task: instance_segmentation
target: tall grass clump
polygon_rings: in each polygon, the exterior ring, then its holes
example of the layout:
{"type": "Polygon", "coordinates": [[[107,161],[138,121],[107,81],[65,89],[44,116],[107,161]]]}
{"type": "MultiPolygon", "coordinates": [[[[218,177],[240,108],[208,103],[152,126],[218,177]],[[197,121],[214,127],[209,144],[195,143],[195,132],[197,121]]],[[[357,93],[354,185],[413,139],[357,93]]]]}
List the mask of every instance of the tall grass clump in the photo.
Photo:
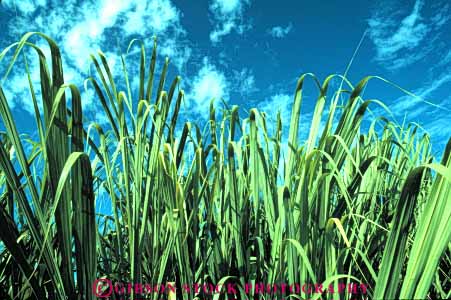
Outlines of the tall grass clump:
{"type": "MultiPolygon", "coordinates": [[[[137,93],[130,86],[124,56],[122,78],[115,78],[102,51],[90,56],[94,72],[85,82],[85,87],[94,91],[109,124],[102,126],[84,118],[79,87],[65,83],[59,47],[48,37],[39,33],[27,33],[20,41],[5,49],[0,55],[2,62],[8,57],[4,83],[25,48],[38,53],[41,95],[36,95],[26,62],[23,68],[29,79],[32,102],[35,108],[36,139],[25,138],[18,130],[4,92],[0,86],[0,111],[2,131],[0,138],[0,299],[96,299],[92,284],[99,278],[132,283],[161,283],[174,282],[178,292],[183,284],[236,284],[239,299],[267,299],[268,295],[246,290],[246,284],[306,283],[337,287],[341,284],[364,283],[368,290],[356,296],[343,289],[340,294],[316,293],[312,290],[290,296],[294,299],[317,298],[364,299],[433,299],[450,297],[451,233],[451,178],[450,141],[438,163],[432,155],[429,137],[412,124],[404,128],[388,118],[373,116],[369,126],[361,126],[370,104],[384,106],[381,101],[362,99],[362,91],[373,77],[366,77],[354,86],[344,77],[333,75],[321,82],[312,74],[301,75],[296,86],[291,118],[286,120],[279,116],[272,125],[264,112],[253,109],[244,117],[236,106],[224,107],[219,114],[212,103],[207,126],[188,122],[180,113],[185,91],[178,89],[181,78],[167,79],[169,60],[165,60],[158,75],[156,42],[149,58],[141,44],[137,93]],[[307,140],[301,140],[300,123],[303,85],[309,79],[317,86],[318,95],[307,140]],[[32,42],[32,37],[45,40],[50,48],[51,56],[46,58],[42,49],[32,42]],[[346,87],[331,91],[332,80],[341,80],[346,87]],[[105,199],[107,209],[96,208],[96,198],[105,199]],[[288,138],[284,140],[283,124],[289,124],[288,138]]],[[[178,299],[207,299],[206,291],[190,290],[176,295],[178,299]]],[[[147,294],[148,299],[166,299],[166,294],[147,294]]],[[[215,295],[215,299],[232,299],[230,295],[215,295]]],[[[116,292],[110,299],[122,299],[116,292]]],[[[132,293],[131,299],[143,297],[132,293]]]]}

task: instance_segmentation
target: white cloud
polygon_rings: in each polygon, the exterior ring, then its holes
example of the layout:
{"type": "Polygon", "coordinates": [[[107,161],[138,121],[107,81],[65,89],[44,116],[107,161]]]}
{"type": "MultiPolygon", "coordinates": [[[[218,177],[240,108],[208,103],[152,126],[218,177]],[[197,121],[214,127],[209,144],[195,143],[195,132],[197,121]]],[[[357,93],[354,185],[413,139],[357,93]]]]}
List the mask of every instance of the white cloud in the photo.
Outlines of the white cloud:
{"type": "MultiPolygon", "coordinates": [[[[128,1],[123,1],[129,4],[129,11],[127,14],[127,20],[124,27],[126,32],[129,34],[141,34],[145,26],[153,29],[155,35],[166,31],[170,27],[179,21],[180,13],[172,4],[169,0],[159,1],[140,1],[136,3],[128,1]]],[[[183,31],[180,27],[176,26],[175,29],[183,31]]],[[[115,3],[115,1],[108,1],[108,3],[115,3]]]]}
{"type": "Polygon", "coordinates": [[[283,38],[291,32],[292,28],[293,27],[291,23],[285,27],[280,26],[276,26],[270,29],[268,32],[272,37],[277,38],[283,38]]]}
{"type": "MultiPolygon", "coordinates": [[[[106,30],[111,29],[114,25],[114,30],[124,31],[117,34],[118,39],[122,33],[125,37],[137,34],[147,38],[153,35],[164,36],[167,30],[174,29],[174,36],[167,37],[167,42],[171,44],[173,51],[165,54],[173,54],[175,59],[183,60],[180,64],[185,63],[187,59],[186,52],[183,52],[181,57],[175,56],[180,51],[173,39],[185,33],[180,25],[179,12],[168,0],[159,1],[155,0],[147,2],[135,2],[124,0],[111,1],[107,0],[102,0],[97,7],[92,8],[92,3],[86,2],[82,15],[81,21],[68,31],[67,35],[64,39],[65,50],[71,55],[77,59],[77,63],[79,67],[83,60],[88,61],[87,53],[92,53],[99,48],[101,44],[105,44],[107,35],[106,30]],[[124,26],[117,26],[124,23],[124,26]]],[[[166,44],[166,39],[162,38],[162,44],[166,44]]],[[[117,42],[112,39],[114,44],[117,42]]]]}
{"type": "Polygon", "coordinates": [[[240,1],[241,0],[215,0],[213,4],[213,6],[216,6],[216,9],[219,9],[220,13],[225,15],[226,14],[231,14],[235,12],[240,9],[242,4],[240,1]]]}
{"type": "Polygon", "coordinates": [[[445,6],[433,17],[427,18],[422,15],[423,1],[417,0],[414,5],[409,14],[400,19],[398,13],[377,12],[368,20],[369,30],[369,35],[376,48],[376,60],[382,63],[389,69],[397,69],[411,64],[419,60],[429,53],[432,49],[431,42],[437,37],[437,30],[447,22],[446,13],[449,7],[445,6]]]}
{"type": "MultiPolygon", "coordinates": [[[[34,114],[34,108],[30,92],[28,77],[25,71],[21,73],[14,72],[10,74],[6,81],[2,83],[2,87],[5,91],[5,95],[11,107],[19,107],[24,110],[34,114]]],[[[38,57],[33,49],[29,51],[25,51],[27,63],[33,88],[37,97],[38,107],[42,110],[43,103],[40,99],[41,88],[40,85],[40,74],[38,57]]],[[[43,51],[46,57],[50,57],[50,50],[46,47],[41,47],[44,45],[38,44],[43,51]]]]}
{"type": "Polygon", "coordinates": [[[243,16],[245,7],[249,4],[249,0],[213,0],[210,6],[210,10],[213,14],[214,20],[216,22],[214,30],[210,34],[210,40],[214,43],[218,43],[222,38],[224,36],[230,34],[234,29],[238,34],[242,34],[243,32],[251,27],[249,23],[244,22],[243,16]]]}
{"type": "MultiPolygon", "coordinates": [[[[146,43],[148,55],[153,44],[152,36],[157,35],[160,55],[168,56],[179,71],[185,66],[191,54],[191,48],[184,40],[186,33],[180,23],[180,12],[169,0],[132,1],[120,0],[111,1],[107,0],[89,0],[85,1],[67,0],[60,4],[56,4],[50,9],[46,0],[26,0],[20,1],[8,0],[3,2],[6,8],[13,12],[13,18],[7,25],[7,35],[15,37],[13,41],[18,39],[27,31],[39,31],[45,33],[55,40],[60,47],[63,57],[65,81],[76,84],[82,88],[90,63],[89,54],[96,54],[102,47],[108,59],[113,75],[121,74],[122,70],[119,53],[118,43],[124,52],[132,38],[140,38],[146,43]]],[[[32,104],[28,92],[18,95],[17,89],[8,91],[10,95],[14,90],[14,104],[20,105],[28,111],[32,112],[32,104]]],[[[14,71],[7,80],[14,86],[19,86],[27,91],[28,83],[24,75],[14,71]]],[[[39,81],[39,70],[34,57],[29,59],[30,67],[34,83],[39,81]]],[[[98,109],[98,105],[90,96],[87,100],[83,99],[85,109],[90,109],[94,114],[98,109]]],[[[129,73],[138,69],[139,59],[126,60],[129,73]]],[[[39,84],[35,84],[36,92],[39,93],[39,84]]]]}
{"type": "MultiPolygon", "coordinates": [[[[293,106],[294,96],[286,93],[276,93],[268,99],[255,105],[261,114],[263,111],[266,115],[266,123],[268,131],[270,135],[275,134],[274,130],[276,129],[277,114],[280,113],[282,125],[282,140],[285,144],[288,140],[288,137],[293,106]]],[[[303,144],[308,138],[313,116],[313,110],[301,110],[298,132],[299,145],[303,144]]],[[[326,118],[323,116],[320,122],[318,130],[319,134],[317,140],[323,131],[326,124],[326,118]]],[[[332,123],[333,129],[339,123],[336,116],[332,123]]],[[[287,153],[288,148],[283,151],[287,153]]],[[[327,109],[326,105],[325,112],[327,109]]]]}
{"type": "Polygon", "coordinates": [[[293,99],[291,95],[283,93],[279,93],[272,96],[268,99],[262,102],[257,104],[257,108],[261,113],[264,112],[267,117],[267,122],[268,130],[271,134],[274,132],[277,119],[277,115],[280,111],[284,135],[288,135],[289,122],[291,115],[293,99]]]}
{"type": "Polygon", "coordinates": [[[211,100],[215,98],[215,103],[222,99],[227,101],[229,97],[228,91],[229,83],[223,73],[217,69],[214,65],[209,62],[208,58],[204,58],[202,67],[194,78],[192,82],[191,90],[188,96],[188,104],[191,111],[200,115],[201,118],[207,118],[211,100]]]}
{"type": "Polygon", "coordinates": [[[16,96],[10,89],[4,86],[2,86],[2,89],[3,91],[9,106],[12,109],[16,107],[16,100],[15,96],[16,96]]]}
{"type": "MultiPolygon", "coordinates": [[[[289,128],[290,123],[293,98],[291,95],[283,93],[277,93],[272,96],[268,99],[262,102],[256,104],[256,106],[260,114],[266,114],[266,126],[268,135],[273,136],[276,134],[277,116],[280,112],[280,114],[282,125],[282,140],[280,157],[279,164],[283,164],[283,159],[287,156],[288,152],[288,143],[287,145],[289,128]]],[[[259,140],[264,141],[262,138],[259,140]]],[[[280,176],[284,176],[281,173],[280,176]]]]}

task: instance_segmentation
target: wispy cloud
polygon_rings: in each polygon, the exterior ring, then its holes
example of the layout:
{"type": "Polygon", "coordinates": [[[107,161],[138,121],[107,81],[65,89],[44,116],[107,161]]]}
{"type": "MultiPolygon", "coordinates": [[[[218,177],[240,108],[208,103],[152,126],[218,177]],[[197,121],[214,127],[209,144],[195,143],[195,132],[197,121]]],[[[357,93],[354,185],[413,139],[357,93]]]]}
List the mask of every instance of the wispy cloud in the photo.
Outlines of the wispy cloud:
{"type": "Polygon", "coordinates": [[[229,97],[228,90],[230,84],[223,73],[205,57],[203,61],[203,65],[192,81],[191,90],[187,97],[188,103],[188,108],[190,112],[196,114],[200,118],[207,118],[211,100],[215,100],[217,102],[222,99],[227,101],[229,97]]]}
{"type": "MultiPolygon", "coordinates": [[[[432,143],[433,152],[437,159],[440,159],[444,148],[448,141],[451,137],[451,126],[449,126],[449,112],[436,110],[432,112],[425,112],[424,115],[427,115],[427,119],[420,123],[422,127],[429,135],[432,143]]],[[[449,105],[451,98],[445,100],[449,105]]]]}
{"type": "Polygon", "coordinates": [[[210,10],[212,13],[215,24],[214,29],[210,34],[210,40],[214,43],[218,43],[222,38],[224,36],[230,34],[233,29],[236,33],[241,34],[252,26],[250,24],[244,21],[243,16],[245,8],[250,4],[250,0],[213,0],[210,5],[210,10]]]}
{"type": "Polygon", "coordinates": [[[408,95],[402,97],[395,101],[394,105],[391,106],[392,110],[395,114],[400,115],[408,114],[409,118],[412,119],[419,117],[423,113],[431,110],[431,106],[424,102],[424,100],[428,100],[434,92],[448,83],[451,82],[451,73],[445,73],[440,76],[437,80],[433,81],[422,87],[418,89],[413,92],[417,97],[413,97],[408,95]]]}
{"type": "Polygon", "coordinates": [[[268,32],[272,37],[277,38],[282,38],[289,34],[291,31],[293,27],[291,23],[284,27],[280,26],[276,26],[270,29],[268,32]]]}
{"type": "Polygon", "coordinates": [[[233,90],[237,91],[242,97],[245,97],[259,90],[256,86],[256,83],[254,74],[252,70],[248,68],[244,68],[240,70],[234,70],[233,73],[233,90]]]}
{"type": "Polygon", "coordinates": [[[450,48],[446,54],[445,54],[443,59],[439,61],[438,66],[441,67],[445,67],[450,65],[451,63],[451,50],[450,48]]]}
{"type": "Polygon", "coordinates": [[[424,4],[422,0],[417,0],[409,13],[404,12],[402,16],[400,12],[388,12],[387,9],[376,12],[368,21],[369,31],[369,35],[376,48],[376,55],[375,59],[380,62],[389,69],[398,69],[411,64],[419,60],[429,53],[433,48],[431,42],[439,35],[438,30],[448,22],[448,16],[449,6],[445,5],[440,9],[431,17],[426,17],[422,11],[424,4]]]}
{"type": "Polygon", "coordinates": [[[47,6],[47,1],[45,0],[39,0],[31,1],[23,0],[25,1],[11,0],[4,0],[3,3],[6,7],[12,8],[15,10],[27,15],[30,15],[35,12],[38,8],[47,6]]]}
{"type": "Polygon", "coordinates": [[[449,120],[446,115],[442,115],[441,117],[430,121],[425,126],[430,135],[432,136],[434,140],[438,140],[441,141],[440,146],[444,146],[449,138],[451,137],[451,128],[449,125],[449,120]]]}

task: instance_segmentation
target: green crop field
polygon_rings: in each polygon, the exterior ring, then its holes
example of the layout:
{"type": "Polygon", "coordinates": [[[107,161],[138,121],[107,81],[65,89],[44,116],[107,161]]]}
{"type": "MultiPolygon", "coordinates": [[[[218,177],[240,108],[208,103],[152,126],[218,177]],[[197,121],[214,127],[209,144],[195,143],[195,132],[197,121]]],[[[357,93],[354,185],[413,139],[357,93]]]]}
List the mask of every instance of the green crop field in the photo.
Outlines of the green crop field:
{"type": "Polygon", "coordinates": [[[0,252],[0,299],[126,299],[114,290],[108,297],[108,286],[95,286],[99,279],[135,283],[173,283],[178,293],[140,293],[134,288],[126,295],[131,299],[272,299],[277,297],[248,287],[253,284],[322,284],[323,290],[284,291],[277,299],[451,299],[451,142],[446,145],[442,157],[432,157],[429,137],[413,125],[400,126],[396,121],[369,111],[369,106],[386,108],[382,101],[361,98],[362,90],[374,80],[388,82],[381,78],[367,77],[355,84],[338,75],[332,75],[321,81],[312,74],[301,75],[294,89],[291,119],[269,120],[263,111],[253,109],[245,114],[235,106],[211,105],[209,122],[205,124],[190,123],[179,113],[185,94],[179,88],[180,78],[166,79],[169,60],[164,61],[161,74],[156,74],[157,44],[152,50],[141,47],[138,91],[133,98],[127,72],[120,78],[114,77],[103,53],[91,55],[94,73],[84,84],[94,91],[108,121],[108,126],[101,126],[84,117],[79,87],[64,82],[60,48],[44,34],[30,33],[0,54],[0,59],[9,66],[3,78],[14,68],[23,68],[28,75],[27,62],[21,64],[24,48],[39,55],[41,95],[36,98],[30,77],[30,98],[35,108],[36,139],[20,133],[4,93],[0,86],[0,252]],[[317,99],[307,140],[299,138],[303,86],[306,81],[317,85],[317,99]],[[208,293],[205,289],[180,291],[182,284],[234,284],[237,293],[208,293]],[[33,40],[45,41],[50,47],[52,56],[47,58],[33,40]],[[355,294],[341,287],[359,283],[359,292],[355,294]],[[371,119],[370,126],[360,126],[370,112],[371,119]],[[283,125],[289,125],[288,138],[284,138],[283,125]],[[95,207],[100,197],[107,208],[95,207]],[[333,91],[331,81],[343,83],[333,91]]]}

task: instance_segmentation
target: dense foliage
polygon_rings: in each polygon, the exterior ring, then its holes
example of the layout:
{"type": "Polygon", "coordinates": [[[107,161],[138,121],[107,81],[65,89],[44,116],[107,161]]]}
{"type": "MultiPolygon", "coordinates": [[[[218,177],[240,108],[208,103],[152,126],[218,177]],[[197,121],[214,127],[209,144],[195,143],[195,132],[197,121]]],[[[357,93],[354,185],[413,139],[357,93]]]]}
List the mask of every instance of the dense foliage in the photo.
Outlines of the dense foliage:
{"type": "MultiPolygon", "coordinates": [[[[245,283],[321,283],[325,286],[354,282],[368,284],[368,290],[361,296],[340,292],[340,299],[450,298],[451,232],[451,143],[447,145],[440,164],[433,161],[428,135],[419,135],[416,126],[402,127],[392,120],[374,116],[370,126],[360,126],[370,103],[384,107],[380,101],[361,99],[362,91],[372,77],[364,78],[355,86],[339,75],[329,76],[321,83],[311,73],[300,76],[295,91],[291,120],[278,118],[270,127],[263,112],[253,109],[243,118],[236,106],[220,108],[211,105],[209,122],[205,128],[189,122],[180,125],[180,109],[184,96],[177,76],[169,86],[166,77],[169,61],[165,61],[160,77],[156,77],[156,44],[149,60],[142,45],[140,54],[139,86],[134,97],[126,71],[121,79],[114,78],[104,55],[91,56],[95,74],[84,83],[94,90],[110,124],[101,126],[83,118],[79,88],[64,82],[61,56],[57,45],[43,34],[29,33],[0,55],[2,60],[14,49],[7,73],[13,69],[25,46],[39,54],[41,95],[36,96],[30,79],[31,99],[36,109],[35,115],[37,139],[30,140],[19,133],[7,100],[0,86],[0,113],[3,131],[0,138],[0,299],[96,299],[91,287],[97,277],[126,282],[161,283],[174,282],[177,287],[184,283],[235,283],[240,293],[238,299],[269,296],[245,294],[245,283]],[[299,131],[303,86],[307,79],[317,84],[318,95],[308,137],[301,141],[299,131]],[[48,61],[39,47],[28,40],[36,36],[48,42],[52,53],[48,61]],[[105,209],[95,208],[97,197],[108,200],[105,209]],[[335,79],[343,84],[335,92],[328,87],[335,79]],[[288,139],[283,139],[282,124],[289,123],[288,139]]],[[[291,298],[337,298],[337,294],[315,293],[297,294],[291,298]]],[[[207,299],[207,295],[188,292],[176,296],[181,299],[207,299]]],[[[168,295],[152,294],[154,300],[168,295]]]]}

